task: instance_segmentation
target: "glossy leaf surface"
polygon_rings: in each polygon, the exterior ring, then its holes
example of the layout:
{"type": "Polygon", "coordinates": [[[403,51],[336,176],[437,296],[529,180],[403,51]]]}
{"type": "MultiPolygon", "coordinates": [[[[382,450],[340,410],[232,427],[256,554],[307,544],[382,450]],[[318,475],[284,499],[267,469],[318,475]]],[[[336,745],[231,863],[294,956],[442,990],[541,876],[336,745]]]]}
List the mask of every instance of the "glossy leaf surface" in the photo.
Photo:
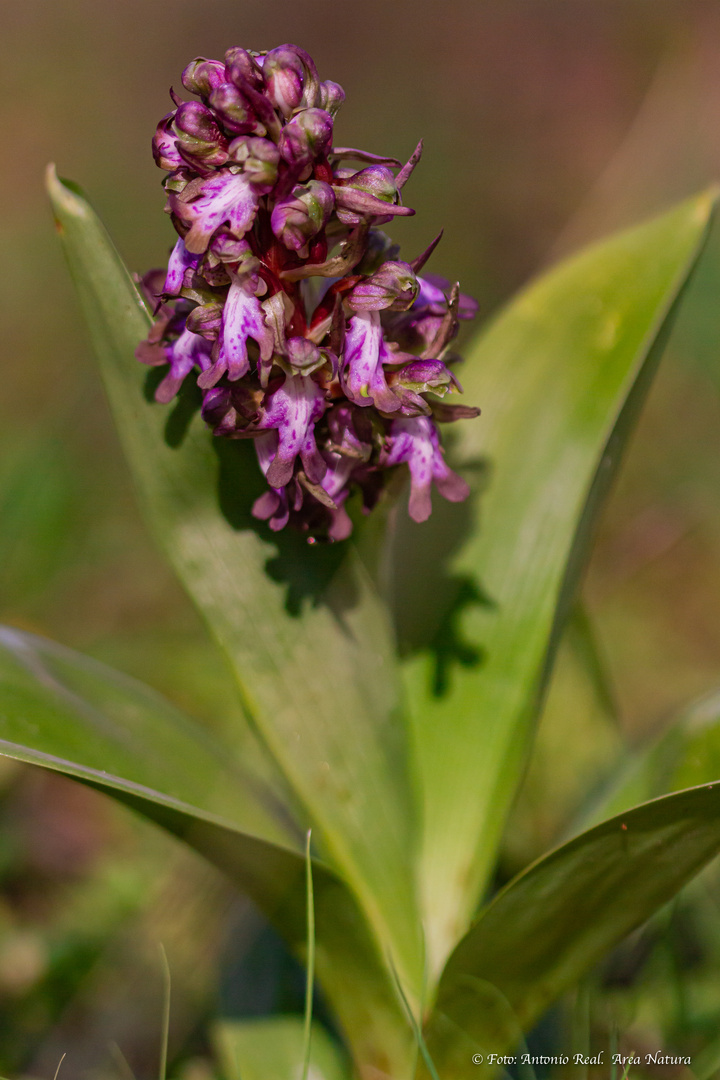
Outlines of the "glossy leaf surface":
{"type": "Polygon", "coordinates": [[[490,874],[506,816],[524,767],[544,687],[564,617],[589,546],[594,521],[658,359],[672,309],[706,234],[713,199],[707,194],[680,205],[662,217],[586,250],[535,282],[498,317],[468,356],[461,373],[467,402],[483,407],[482,418],[455,425],[455,459],[476,482],[473,501],[453,507],[438,499],[429,525],[421,530],[397,516],[389,575],[401,640],[408,656],[405,671],[413,718],[425,828],[422,878],[431,972],[436,973],[468,924],[490,874]],[[413,550],[416,562],[405,571],[408,550],[413,550]]]}
{"type": "Polygon", "coordinates": [[[100,363],[113,413],[148,521],[182,581],[233,664],[247,710],[308,815],[327,856],[357,893],[383,952],[389,950],[411,995],[420,992],[422,957],[412,872],[414,837],[405,734],[400,712],[393,643],[387,614],[362,564],[348,544],[311,548],[290,531],[275,536],[251,517],[250,508],[263,483],[251,444],[213,438],[200,419],[192,386],[172,411],[148,400],[143,388],[147,372],[134,359],[134,348],[147,332],[149,319],[135,288],[100,222],[82,197],[50,173],[49,190],[57,223],[100,363]]]}
{"type": "MultiPolygon", "coordinates": [[[[306,934],[303,838],[288,824],[269,791],[205,731],[150,688],[74,651],[8,627],[0,627],[0,754],[61,772],[108,793],[184,840],[231,877],[258,904],[298,952],[304,948],[306,934]]],[[[359,1060],[373,1062],[383,1069],[405,1059],[410,1033],[365,921],[348,889],[319,862],[313,869],[317,923],[317,970],[359,1060]]]]}
{"type": "Polygon", "coordinates": [[[76,765],[86,779],[94,776],[109,787],[124,783],[142,793],[161,795],[169,804],[181,810],[195,809],[223,820],[261,840],[302,851],[302,837],[257,774],[229,756],[225,748],[153,689],[89,658],[54,643],[9,627],[0,627],[0,749],[9,756],[69,772],[76,765]]]}
{"type": "Polygon", "coordinates": [[[541,859],[503,889],[484,912],[450,958],[440,984],[437,1006],[426,1033],[433,1058],[445,1080],[477,1075],[469,1056],[473,1049],[501,1051],[515,1042],[519,1030],[528,1030],[552,1001],[605,953],[667,901],[720,850],[720,783],[686,790],[639,806],[594,828],[541,859]]]}

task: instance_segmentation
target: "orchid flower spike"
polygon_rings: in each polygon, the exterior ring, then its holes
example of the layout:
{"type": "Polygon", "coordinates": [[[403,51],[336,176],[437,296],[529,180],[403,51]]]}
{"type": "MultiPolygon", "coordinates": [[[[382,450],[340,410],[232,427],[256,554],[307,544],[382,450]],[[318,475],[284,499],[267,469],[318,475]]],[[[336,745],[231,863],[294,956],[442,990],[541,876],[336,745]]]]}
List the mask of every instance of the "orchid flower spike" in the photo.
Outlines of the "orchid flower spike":
{"type": "Polygon", "coordinates": [[[337,82],[321,81],[312,58],[301,47],[285,43],[266,53],[231,47],[222,61],[197,57],[182,72],[182,86],[195,100],[183,101],[172,92],[175,108],[160,120],[153,141],[154,160],[165,172],[166,208],[178,236],[165,271],[151,271],[143,281],[157,320],[136,354],[142,363],[167,367],[155,397],[167,404],[191,376],[202,392],[202,417],[218,437],[253,439],[267,488],[252,511],[275,532],[289,524],[314,540],[342,541],[353,531],[353,495],[365,513],[376,504],[394,470],[407,470],[410,481],[409,514],[420,522],[431,513],[431,487],[453,502],[467,498],[468,486],[445,462],[438,423],[478,416],[479,409],[439,400],[461,388],[449,365],[457,358],[447,352],[460,320],[472,318],[477,305],[446,280],[423,273],[440,237],[412,261],[401,261],[398,248],[378,226],[415,212],[403,202],[405,187],[421,157],[422,141],[406,161],[333,144],[335,119],[346,95],[337,82]]]}

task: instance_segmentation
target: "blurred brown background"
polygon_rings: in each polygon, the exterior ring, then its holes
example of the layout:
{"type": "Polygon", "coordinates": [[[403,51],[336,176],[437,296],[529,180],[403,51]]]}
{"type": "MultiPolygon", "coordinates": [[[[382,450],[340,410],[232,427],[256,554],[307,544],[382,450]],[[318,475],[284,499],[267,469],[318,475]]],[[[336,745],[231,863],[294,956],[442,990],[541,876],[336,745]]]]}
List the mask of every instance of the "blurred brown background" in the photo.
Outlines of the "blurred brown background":
{"type": "MultiPolygon", "coordinates": [[[[0,3],[2,34],[2,283],[3,375],[0,391],[0,620],[56,638],[143,677],[210,722],[225,708],[218,663],[192,611],[147,539],[137,513],[43,196],[42,175],[48,160],[85,188],[133,270],[161,263],[173,239],[149,145],[156,122],[170,107],[167,90],[193,55],[219,57],[234,43],[259,50],[292,40],[312,53],[322,76],[341,82],[348,96],[335,127],[337,142],[404,157],[422,135],[426,153],[406,195],[418,215],[392,227],[411,257],[444,225],[445,237],[431,269],[455,277],[480,300],[482,320],[538,269],[569,250],[708,184],[720,175],[720,4],[712,0],[270,0],[26,0],[0,3]]],[[[183,921],[193,909],[204,926],[213,911],[222,925],[233,902],[213,874],[91,793],[5,763],[0,777],[0,1070],[46,1074],[69,1047],[76,1076],[97,1069],[113,1038],[139,1069],[160,1028],[151,1015],[160,989],[153,943],[163,934],[178,972],[177,1022],[191,1031],[210,1003],[211,976],[177,942],[196,940],[183,921]],[[159,881],[157,859],[176,860],[159,881]],[[152,988],[137,1002],[138,980],[152,988]]],[[[720,683],[720,234],[715,233],[696,279],[601,530],[585,591],[624,727],[635,737],[650,730],[677,704],[720,683]]],[[[551,840],[558,810],[592,780],[581,715],[588,699],[564,660],[551,695],[541,749],[576,738],[578,767],[553,779],[555,801],[547,799],[547,774],[539,768],[508,851],[519,862],[551,840]]],[[[210,971],[214,947],[198,939],[197,947],[210,971]]]]}

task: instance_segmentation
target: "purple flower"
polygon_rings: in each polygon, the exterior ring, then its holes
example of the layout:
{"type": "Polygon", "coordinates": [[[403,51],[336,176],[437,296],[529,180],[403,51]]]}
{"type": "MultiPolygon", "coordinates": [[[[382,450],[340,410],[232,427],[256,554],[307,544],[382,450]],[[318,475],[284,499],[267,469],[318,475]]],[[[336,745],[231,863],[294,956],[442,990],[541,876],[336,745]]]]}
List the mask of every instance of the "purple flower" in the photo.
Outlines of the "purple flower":
{"type": "Polygon", "coordinates": [[[333,131],[333,120],[329,113],[317,108],[307,108],[295,115],[282,130],[279,144],[280,156],[294,169],[299,171],[325,155],[331,144],[333,131]]]}
{"type": "Polygon", "coordinates": [[[393,310],[407,310],[414,302],[418,293],[419,283],[410,264],[398,261],[385,261],[375,273],[357,285],[348,296],[347,302],[354,312],[388,309],[393,310]]]}
{"type": "MultiPolygon", "coordinates": [[[[259,520],[267,521],[271,530],[280,531],[287,525],[290,514],[289,502],[286,490],[282,488],[278,489],[271,488],[256,499],[251,510],[253,516],[259,520]]],[[[256,447],[261,440],[257,438],[256,447]]]]}
{"type": "Polygon", "coordinates": [[[202,373],[210,367],[211,344],[203,337],[185,328],[175,341],[165,346],[165,355],[170,367],[168,372],[155,391],[155,399],[161,403],[168,403],[177,393],[185,378],[196,366],[202,373]]]}
{"type": "Polygon", "coordinates": [[[198,385],[205,389],[214,386],[225,373],[230,381],[236,381],[246,374],[250,367],[248,352],[248,340],[253,339],[259,347],[261,361],[268,361],[272,354],[274,341],[272,333],[265,322],[263,309],[254,293],[252,279],[241,279],[233,274],[222,316],[222,326],[216,361],[198,378],[198,385]]]}
{"type": "Polygon", "coordinates": [[[352,522],[344,505],[350,493],[350,482],[355,463],[348,457],[338,454],[328,454],[324,455],[328,466],[327,471],[321,482],[322,487],[334,505],[330,509],[330,518],[327,530],[329,539],[336,541],[346,539],[352,532],[352,522]]]}
{"type": "Polygon", "coordinates": [[[152,143],[153,156],[157,165],[163,169],[172,170],[176,169],[184,163],[177,147],[177,138],[172,128],[175,112],[173,111],[162,118],[157,127],[152,143]]]}
{"type": "Polygon", "coordinates": [[[308,258],[308,242],[321,232],[327,223],[334,207],[334,197],[332,188],[328,184],[321,181],[310,181],[305,185],[298,185],[294,187],[290,196],[276,203],[271,216],[271,226],[274,234],[286,247],[295,251],[303,258],[308,258]]]}
{"type": "Polygon", "coordinates": [[[339,220],[345,224],[356,224],[368,217],[377,225],[387,222],[397,215],[412,216],[415,211],[398,203],[398,189],[394,176],[388,167],[383,165],[372,165],[364,169],[346,176],[342,174],[344,170],[336,173],[337,184],[335,191],[339,220]]]}
{"type": "Polygon", "coordinates": [[[190,190],[190,184],[180,195],[170,195],[170,207],[179,219],[191,227],[184,238],[187,251],[194,253],[203,253],[207,248],[213,233],[222,225],[227,224],[238,238],[244,236],[254,222],[258,204],[258,195],[249,179],[242,173],[224,171],[215,174],[190,190]]]}
{"type": "Polygon", "coordinates": [[[275,532],[290,524],[313,539],[344,540],[358,514],[371,512],[396,465],[408,464],[411,478],[410,514],[418,522],[429,515],[432,482],[450,501],[467,497],[467,485],[445,463],[437,424],[476,417],[478,409],[439,399],[461,389],[449,365],[458,359],[447,352],[461,320],[475,315],[476,304],[443,279],[423,273],[442,233],[412,262],[401,261],[399,247],[377,227],[415,212],[402,204],[402,193],[422,154],[420,142],[407,162],[359,149],[332,146],[334,118],[346,95],[337,82],[320,81],[313,59],[298,46],[286,44],[263,54],[231,47],[222,61],[197,57],[183,70],[183,87],[197,99],[184,103],[171,91],[175,109],[160,121],[152,141],[155,160],[166,173],[167,208],[178,236],[166,269],[145,276],[142,287],[156,307],[156,322],[135,355],[145,364],[168,366],[155,397],[168,403],[191,372],[202,392],[202,417],[217,437],[252,438],[267,487],[251,510],[275,532]]]}
{"type": "Polygon", "coordinates": [[[196,270],[200,258],[199,254],[194,254],[188,251],[182,238],[178,238],[170,257],[166,276],[163,291],[167,296],[177,296],[185,285],[187,271],[193,272],[196,270]]]}
{"type": "Polygon", "coordinates": [[[342,377],[343,390],[349,399],[359,406],[365,407],[373,405],[384,412],[394,412],[400,408],[400,401],[389,388],[382,363],[392,360],[384,338],[379,314],[373,310],[354,315],[348,323],[344,355],[344,367],[342,377]]]}
{"type": "MultiPolygon", "coordinates": [[[[287,377],[282,385],[269,396],[264,415],[258,426],[259,430],[277,429],[277,445],[264,460],[269,462],[265,473],[269,484],[275,488],[281,488],[291,481],[296,458],[299,454],[307,477],[314,483],[320,482],[325,473],[327,466],[317,447],[314,431],[315,424],[322,416],[326,407],[324,395],[312,378],[304,375],[293,375],[287,377]]],[[[262,451],[267,455],[270,444],[266,442],[262,444],[262,451]]]]}
{"type": "MultiPolygon", "coordinates": [[[[437,275],[428,274],[422,277],[418,276],[419,290],[415,303],[416,310],[420,310],[437,315],[442,315],[446,309],[450,286],[450,281],[437,275]]],[[[477,302],[469,296],[460,293],[459,297],[458,318],[463,319],[473,319],[477,313],[478,307],[477,302]]]]}
{"type": "MultiPolygon", "coordinates": [[[[288,522],[290,509],[287,492],[283,486],[269,489],[254,502],[251,513],[260,520],[267,520],[271,529],[279,532],[288,522]]],[[[260,468],[266,478],[277,452],[278,444],[278,435],[276,431],[269,431],[255,438],[255,447],[260,468]]]]}
{"type": "Polygon", "coordinates": [[[447,280],[434,275],[418,276],[419,289],[415,302],[406,312],[393,317],[387,328],[396,340],[409,350],[420,350],[424,356],[436,356],[454,336],[457,331],[458,320],[468,320],[476,317],[478,304],[471,298],[458,292],[455,305],[450,311],[453,292],[447,280]]]}
{"type": "Polygon", "coordinates": [[[263,71],[267,87],[267,96],[285,119],[289,119],[297,108],[312,108],[320,103],[321,90],[316,67],[310,55],[296,45],[286,44],[270,51],[263,60],[263,71]]]}
{"type": "Polygon", "coordinates": [[[218,61],[208,60],[200,56],[185,67],[181,77],[184,88],[189,92],[207,98],[213,89],[225,81],[226,77],[225,65],[218,61]]]}
{"type": "Polygon", "coordinates": [[[431,514],[431,487],[433,480],[442,495],[451,502],[463,501],[469,495],[469,488],[465,481],[447,466],[440,444],[437,428],[430,417],[421,416],[413,418],[403,418],[392,421],[385,465],[390,466],[407,463],[410,471],[411,489],[409,504],[409,516],[418,523],[426,520],[431,514]]]}

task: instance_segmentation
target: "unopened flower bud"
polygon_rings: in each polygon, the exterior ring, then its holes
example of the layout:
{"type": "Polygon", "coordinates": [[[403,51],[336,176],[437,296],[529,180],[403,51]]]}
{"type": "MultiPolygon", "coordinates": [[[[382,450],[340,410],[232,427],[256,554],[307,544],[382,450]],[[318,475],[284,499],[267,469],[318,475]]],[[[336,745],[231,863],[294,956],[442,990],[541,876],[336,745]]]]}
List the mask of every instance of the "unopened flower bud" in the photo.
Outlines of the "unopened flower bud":
{"type": "Polygon", "coordinates": [[[340,180],[340,184],[335,188],[339,219],[346,224],[355,224],[368,215],[377,219],[376,223],[388,221],[395,215],[411,216],[415,213],[412,209],[397,204],[398,192],[394,176],[388,167],[381,165],[372,165],[340,180]]]}
{"type": "Polygon", "coordinates": [[[224,126],[229,131],[239,135],[250,133],[257,130],[259,126],[258,120],[246,97],[230,82],[224,82],[213,89],[209,99],[209,104],[224,126]]]}
{"type": "Polygon", "coordinates": [[[423,414],[430,415],[432,411],[430,402],[420,395],[428,393],[443,397],[453,385],[460,390],[456,379],[446,364],[438,360],[421,360],[412,362],[390,374],[388,381],[393,390],[402,402],[402,414],[410,416],[423,414]]]}
{"type": "Polygon", "coordinates": [[[320,84],[320,95],[319,104],[322,109],[326,111],[334,118],[339,110],[345,99],[345,93],[342,87],[337,83],[330,81],[325,81],[320,84]]]}
{"type": "Polygon", "coordinates": [[[203,260],[202,274],[211,285],[223,285],[228,283],[230,272],[241,278],[251,278],[257,275],[259,261],[252,251],[248,242],[243,239],[238,239],[227,229],[221,228],[214,236],[203,260]]]}
{"type": "Polygon", "coordinates": [[[332,189],[328,184],[320,181],[311,181],[305,185],[298,185],[294,188],[290,197],[277,203],[272,212],[271,225],[274,235],[288,248],[296,251],[303,257],[308,257],[307,243],[324,228],[332,212],[334,205],[334,197],[332,189]]]}
{"type": "Polygon", "coordinates": [[[293,370],[307,376],[328,362],[328,356],[308,339],[301,337],[291,337],[286,340],[286,353],[288,362],[293,370]]]}
{"type": "Polygon", "coordinates": [[[419,285],[417,278],[409,264],[401,261],[387,261],[370,277],[359,283],[347,297],[347,304],[354,311],[366,311],[387,309],[397,311],[407,310],[413,303],[418,293],[419,285]]]}
{"type": "Polygon", "coordinates": [[[237,415],[232,403],[231,389],[224,387],[214,387],[205,392],[201,412],[202,418],[213,430],[216,435],[228,435],[235,431],[237,415]]]}
{"type": "Polygon", "coordinates": [[[419,360],[408,364],[397,372],[397,383],[418,393],[431,391],[441,396],[453,385],[457,385],[457,381],[446,364],[438,360],[419,360]]]}
{"type": "Polygon", "coordinates": [[[281,156],[290,166],[300,169],[325,155],[331,145],[333,130],[333,120],[329,113],[319,108],[309,108],[300,112],[283,128],[279,144],[281,156]]]}
{"type": "Polygon", "coordinates": [[[358,171],[346,180],[344,187],[350,190],[369,194],[386,203],[392,203],[398,194],[394,176],[390,169],[386,166],[378,164],[373,164],[363,169],[358,171]]]}
{"type": "Polygon", "coordinates": [[[302,49],[294,45],[287,44],[270,51],[264,59],[263,71],[267,85],[267,93],[274,106],[288,119],[297,108],[313,108],[320,104],[320,85],[315,65],[310,56],[302,49]]]}
{"type": "Polygon", "coordinates": [[[228,50],[225,55],[225,63],[226,77],[235,83],[238,89],[242,90],[246,82],[258,90],[262,89],[264,85],[263,74],[255,58],[245,49],[237,47],[228,50]]]}
{"type": "Polygon", "coordinates": [[[182,74],[182,84],[188,92],[207,98],[215,87],[226,81],[225,65],[221,62],[198,57],[186,66],[182,74]]]}
{"type": "Polygon", "coordinates": [[[186,326],[188,330],[209,340],[217,339],[222,323],[222,305],[218,302],[199,305],[192,310],[186,319],[186,326]]]}
{"type": "Polygon", "coordinates": [[[182,104],[177,110],[173,123],[173,129],[177,137],[178,147],[184,160],[192,164],[197,162],[205,166],[222,165],[227,159],[227,141],[221,132],[210,109],[198,102],[188,102],[182,104]]]}
{"type": "Polygon", "coordinates": [[[244,174],[259,194],[266,194],[270,192],[277,179],[280,154],[274,143],[267,139],[245,135],[233,140],[228,149],[228,155],[231,160],[242,166],[244,174]]]}
{"type": "Polygon", "coordinates": [[[208,254],[220,261],[240,267],[239,273],[256,273],[259,263],[248,242],[243,239],[237,239],[230,230],[222,229],[214,235],[208,254]]]}

